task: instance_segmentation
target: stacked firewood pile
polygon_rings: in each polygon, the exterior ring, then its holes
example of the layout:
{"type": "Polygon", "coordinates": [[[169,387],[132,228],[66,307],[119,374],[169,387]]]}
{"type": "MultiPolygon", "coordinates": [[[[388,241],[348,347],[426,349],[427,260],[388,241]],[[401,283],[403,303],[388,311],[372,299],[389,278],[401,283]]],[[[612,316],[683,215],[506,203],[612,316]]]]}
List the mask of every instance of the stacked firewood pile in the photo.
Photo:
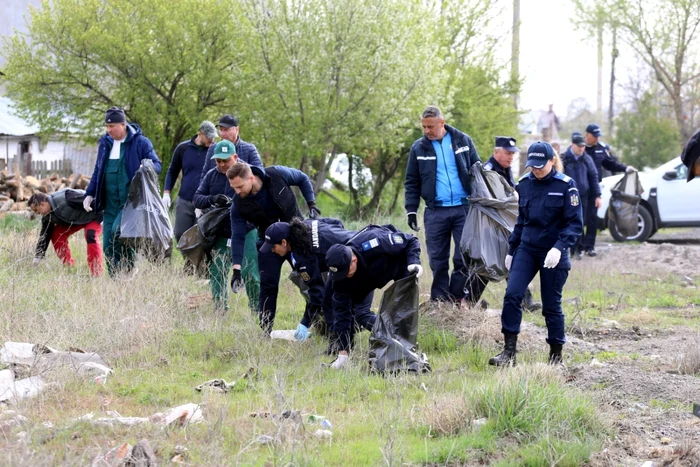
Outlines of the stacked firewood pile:
{"type": "Polygon", "coordinates": [[[47,178],[41,179],[31,176],[22,177],[18,174],[10,174],[5,170],[0,173],[0,213],[11,211],[24,211],[28,208],[26,201],[36,192],[40,192],[49,194],[67,188],[82,189],[86,189],[90,181],[90,177],[78,174],[73,174],[66,178],[54,173],[47,178]]]}

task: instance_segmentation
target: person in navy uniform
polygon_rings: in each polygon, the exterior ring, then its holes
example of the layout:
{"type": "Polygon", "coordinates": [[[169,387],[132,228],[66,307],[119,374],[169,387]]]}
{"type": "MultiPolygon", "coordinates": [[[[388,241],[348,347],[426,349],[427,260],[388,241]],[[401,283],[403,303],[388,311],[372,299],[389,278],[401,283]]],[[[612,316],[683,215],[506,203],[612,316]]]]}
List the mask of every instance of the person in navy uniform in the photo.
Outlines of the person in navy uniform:
{"type": "MultiPolygon", "coordinates": [[[[233,269],[231,284],[232,289],[236,294],[244,284],[241,269],[248,223],[254,226],[258,229],[257,250],[264,244],[264,233],[270,225],[278,221],[289,222],[295,217],[303,218],[292,187],[297,185],[308,205],[310,218],[315,218],[322,213],[316,206],[313,185],[306,174],[296,169],[283,166],[270,166],[265,169],[242,162],[237,162],[227,170],[226,174],[230,186],[235,192],[232,202],[230,214],[231,226],[231,250],[233,269]]],[[[260,277],[260,288],[258,305],[261,328],[269,335],[274,323],[282,264],[285,260],[270,251],[262,252],[258,251],[258,265],[260,277]]]]}
{"type": "MultiPolygon", "coordinates": [[[[613,155],[609,145],[598,140],[603,134],[600,128],[597,124],[592,123],[587,126],[585,130],[585,135],[586,153],[590,156],[594,163],[598,174],[598,182],[602,181],[603,175],[603,169],[607,170],[613,173],[620,172],[624,172],[631,173],[637,171],[634,167],[620,163],[613,155]]],[[[595,250],[595,241],[597,233],[598,218],[595,200],[588,199],[586,208],[587,212],[585,216],[586,222],[585,254],[592,257],[598,256],[595,250]]]]}
{"type": "Polygon", "coordinates": [[[581,234],[583,221],[580,196],[574,180],[554,169],[555,155],[553,148],[546,142],[539,141],[529,146],[526,167],[532,167],[532,171],[522,177],[516,189],[519,194],[519,213],[515,228],[509,239],[509,253],[506,258],[506,266],[510,271],[501,318],[505,343],[503,351],[488,361],[491,366],[515,365],[517,341],[522,318],[521,302],[527,287],[538,271],[540,274],[541,291],[543,302],[543,312],[548,331],[547,341],[550,346],[549,363],[560,364],[563,344],[565,343],[564,318],[561,307],[562,290],[567,278],[571,265],[568,252],[581,234]]]}
{"type": "Polygon", "coordinates": [[[580,132],[573,132],[571,145],[561,156],[565,174],[573,178],[576,183],[581,201],[584,226],[586,230],[577,243],[572,249],[571,253],[577,259],[582,259],[584,252],[594,251],[595,240],[597,225],[597,209],[602,205],[601,191],[598,179],[598,172],[592,159],[585,151],[585,139],[580,132]],[[593,203],[595,209],[587,210],[589,203],[593,203]],[[592,222],[589,218],[589,215],[596,215],[592,222]]]}
{"type": "MultiPolygon", "coordinates": [[[[515,138],[504,136],[497,136],[495,139],[494,153],[484,165],[484,169],[494,171],[503,177],[506,182],[515,189],[516,183],[511,168],[514,158],[514,154],[520,151],[515,138]]],[[[464,299],[471,305],[475,305],[481,297],[487,285],[487,281],[483,280],[477,275],[472,275],[468,281],[465,289],[467,293],[464,299]]],[[[529,285],[526,290],[522,305],[523,309],[527,311],[533,312],[541,309],[541,304],[534,301],[529,285]]]]}
{"type": "Polygon", "coordinates": [[[420,278],[423,271],[420,261],[420,242],[415,236],[401,232],[391,225],[380,226],[370,225],[360,231],[346,243],[333,245],[326,254],[326,263],[329,269],[329,277],[332,281],[333,329],[338,340],[339,353],[336,359],[330,366],[336,370],[348,365],[348,355],[351,345],[353,319],[361,327],[371,330],[376,320],[376,315],[360,306],[375,289],[381,289],[391,281],[404,278],[414,273],[420,278]]]}
{"type": "MultiPolygon", "coordinates": [[[[295,217],[291,222],[277,222],[268,227],[265,233],[265,242],[260,249],[261,253],[273,252],[289,262],[293,270],[297,271],[308,288],[309,298],[302,318],[294,334],[295,340],[304,341],[308,338],[309,328],[321,310],[328,328],[332,332],[333,317],[332,310],[332,280],[324,281],[323,273],[327,273],[326,254],[332,245],[347,243],[358,232],[345,230],[341,220],[327,218],[302,220],[295,217]]],[[[363,314],[369,311],[374,293],[370,293],[360,305],[364,310],[354,312],[363,314]]],[[[330,349],[334,343],[332,338],[330,349]]]]}
{"type": "Polygon", "coordinates": [[[409,227],[414,231],[419,231],[417,213],[421,198],[425,201],[424,223],[426,234],[426,244],[430,267],[433,273],[433,279],[431,287],[431,301],[459,302],[465,297],[464,289],[467,277],[467,272],[458,246],[464,226],[468,207],[467,199],[470,193],[469,168],[480,159],[471,138],[464,133],[446,124],[442,112],[436,106],[429,106],[423,111],[421,122],[424,134],[422,138],[414,142],[410,150],[405,177],[405,205],[409,227]],[[452,275],[449,274],[449,266],[451,238],[457,246],[454,250],[452,275]]]}

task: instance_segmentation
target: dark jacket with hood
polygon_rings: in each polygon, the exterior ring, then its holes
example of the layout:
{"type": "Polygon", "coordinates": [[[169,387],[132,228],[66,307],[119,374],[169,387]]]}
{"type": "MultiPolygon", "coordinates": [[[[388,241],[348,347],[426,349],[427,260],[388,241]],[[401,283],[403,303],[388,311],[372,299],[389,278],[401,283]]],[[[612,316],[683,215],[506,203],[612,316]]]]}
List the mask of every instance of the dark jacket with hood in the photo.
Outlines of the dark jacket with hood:
{"type": "Polygon", "coordinates": [[[576,157],[569,147],[561,156],[564,169],[564,173],[570,177],[575,181],[581,197],[583,200],[594,199],[601,196],[601,191],[598,180],[598,173],[595,164],[589,155],[584,152],[581,156],[576,157]]]}
{"type": "MultiPolygon", "coordinates": [[[[417,212],[422,197],[425,202],[427,208],[435,208],[437,167],[437,155],[433,147],[432,141],[424,136],[412,144],[407,165],[405,181],[405,208],[408,213],[417,212]]],[[[465,191],[470,195],[469,168],[480,159],[471,138],[464,133],[446,124],[445,128],[450,135],[460,181],[465,191]]]]}
{"type": "MultiPolygon", "coordinates": [[[[136,124],[132,123],[126,125],[127,131],[127,135],[125,140],[122,144],[124,157],[124,162],[127,174],[131,181],[139,168],[143,159],[148,159],[152,160],[156,172],[160,174],[161,168],[161,162],[156,154],[151,141],[142,134],[140,127],[136,124]]],[[[104,173],[114,140],[107,133],[100,138],[97,158],[94,170],[89,184],[86,190],[86,195],[94,197],[93,209],[98,211],[104,210],[105,204],[104,198],[105,194],[104,173]]]]}

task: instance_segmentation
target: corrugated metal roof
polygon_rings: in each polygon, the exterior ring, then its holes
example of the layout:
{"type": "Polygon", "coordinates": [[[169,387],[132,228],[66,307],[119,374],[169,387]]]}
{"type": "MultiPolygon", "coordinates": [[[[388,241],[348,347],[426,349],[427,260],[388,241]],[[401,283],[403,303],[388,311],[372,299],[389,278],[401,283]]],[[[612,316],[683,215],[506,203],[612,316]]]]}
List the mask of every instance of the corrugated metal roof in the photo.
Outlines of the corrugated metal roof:
{"type": "Polygon", "coordinates": [[[12,101],[9,99],[4,97],[0,97],[0,135],[19,136],[31,135],[36,134],[39,130],[38,126],[31,126],[22,119],[16,116],[12,107],[12,101]]]}

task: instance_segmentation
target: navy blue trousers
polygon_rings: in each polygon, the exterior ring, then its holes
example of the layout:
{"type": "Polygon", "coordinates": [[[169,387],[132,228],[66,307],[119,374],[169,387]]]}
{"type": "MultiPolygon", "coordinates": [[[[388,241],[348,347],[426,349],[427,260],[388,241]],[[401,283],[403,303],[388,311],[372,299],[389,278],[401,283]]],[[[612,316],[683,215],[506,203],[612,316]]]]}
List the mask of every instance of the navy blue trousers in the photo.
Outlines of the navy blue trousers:
{"type": "Polygon", "coordinates": [[[595,242],[597,233],[598,223],[597,209],[595,206],[595,198],[589,198],[582,206],[583,210],[585,233],[581,236],[580,245],[584,251],[594,250],[595,246],[595,242]]]}
{"type": "Polygon", "coordinates": [[[350,313],[345,312],[339,313],[334,313],[332,302],[333,293],[332,286],[332,280],[326,281],[326,290],[324,298],[324,317],[332,331],[339,351],[349,351],[353,344],[355,331],[363,328],[371,331],[376,321],[376,314],[371,311],[371,306],[373,299],[374,292],[370,292],[367,296],[362,299],[357,301],[353,301],[350,313]]]}
{"type": "Polygon", "coordinates": [[[554,268],[544,268],[543,264],[547,253],[534,252],[521,247],[516,250],[512,262],[505,295],[501,319],[502,323],[502,333],[519,334],[522,320],[522,308],[521,303],[529,284],[537,273],[540,273],[541,292],[543,305],[542,310],[548,331],[547,344],[565,344],[565,321],[561,306],[562,292],[571,265],[567,250],[563,251],[559,264],[554,268]]]}
{"type": "MultiPolygon", "coordinates": [[[[260,325],[262,329],[269,333],[272,329],[274,324],[281,271],[285,258],[271,251],[266,253],[258,252],[258,265],[260,277],[260,291],[258,308],[259,308],[260,325]]],[[[257,247],[259,251],[262,241],[258,241],[257,247]]]]}
{"type": "Polygon", "coordinates": [[[460,250],[459,245],[469,206],[455,206],[453,207],[446,207],[426,208],[424,214],[424,224],[429,262],[433,275],[433,281],[431,287],[431,301],[460,301],[464,296],[464,290],[467,279],[467,273],[460,250]],[[453,270],[450,278],[449,269],[449,264],[451,245],[451,240],[454,240],[453,270]]]}

